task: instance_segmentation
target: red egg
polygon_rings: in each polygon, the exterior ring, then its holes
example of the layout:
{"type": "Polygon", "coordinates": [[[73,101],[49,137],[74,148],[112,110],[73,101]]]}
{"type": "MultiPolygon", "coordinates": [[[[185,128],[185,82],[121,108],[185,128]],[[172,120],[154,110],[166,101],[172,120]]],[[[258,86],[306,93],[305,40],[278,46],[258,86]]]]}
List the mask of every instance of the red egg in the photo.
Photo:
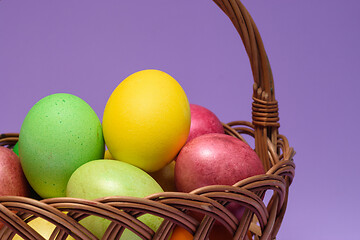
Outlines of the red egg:
{"type": "Polygon", "coordinates": [[[253,149],[249,145],[234,137],[225,134],[213,133],[209,133],[195,138],[184,146],[180,152],[176,161],[175,170],[175,180],[178,191],[189,192],[197,188],[210,185],[232,185],[245,178],[264,173],[264,169],[261,161],[253,149]]]}
{"type": "Polygon", "coordinates": [[[26,179],[22,169],[19,157],[11,150],[5,147],[0,146],[0,196],[29,196],[30,192],[30,187],[26,179]]]}
{"type": "Polygon", "coordinates": [[[194,104],[190,104],[191,118],[190,132],[187,141],[188,142],[194,138],[205,134],[212,133],[224,133],[224,130],[222,124],[218,118],[213,112],[206,108],[202,106],[194,104]]]}

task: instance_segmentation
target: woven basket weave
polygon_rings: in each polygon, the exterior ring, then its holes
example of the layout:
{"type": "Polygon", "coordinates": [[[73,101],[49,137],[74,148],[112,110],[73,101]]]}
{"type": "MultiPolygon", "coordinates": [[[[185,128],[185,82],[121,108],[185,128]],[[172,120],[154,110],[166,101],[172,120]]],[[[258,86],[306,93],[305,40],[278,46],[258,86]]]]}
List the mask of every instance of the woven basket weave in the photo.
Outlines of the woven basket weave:
{"type": "MultiPolygon", "coordinates": [[[[176,225],[181,226],[194,235],[194,239],[207,239],[212,227],[216,221],[223,225],[235,239],[275,239],[283,219],[287,204],[289,187],[294,177],[295,167],[293,162],[294,150],[290,147],[286,137],[278,133],[279,123],[277,102],[274,93],[274,85],[270,65],[259,33],[252,18],[239,0],[213,0],[231,20],[241,37],[250,60],[254,81],[253,89],[252,122],[236,121],[223,125],[226,133],[245,141],[244,135],[251,136],[255,143],[255,150],[264,164],[266,174],[247,178],[231,186],[214,185],[201,188],[190,193],[172,192],[166,192],[152,195],[145,198],[123,197],[109,197],[92,201],[80,199],[66,198],[58,198],[39,200],[28,198],[8,196],[0,196],[0,222],[4,222],[4,226],[0,231],[0,239],[11,239],[17,233],[25,239],[44,239],[26,223],[37,217],[41,217],[57,226],[50,239],[65,239],[69,234],[76,239],[95,239],[97,238],[77,222],[90,215],[94,215],[109,219],[111,223],[102,239],[119,239],[126,227],[144,239],[168,239],[176,225]],[[165,219],[159,229],[155,232],[135,218],[146,213],[154,214],[165,219]],[[246,209],[240,221],[224,206],[231,202],[236,202],[246,209]],[[197,211],[205,215],[202,219],[193,218],[188,211],[197,211]]],[[[1,134],[0,139],[0,145],[12,148],[18,139],[18,134],[1,134]]]]}

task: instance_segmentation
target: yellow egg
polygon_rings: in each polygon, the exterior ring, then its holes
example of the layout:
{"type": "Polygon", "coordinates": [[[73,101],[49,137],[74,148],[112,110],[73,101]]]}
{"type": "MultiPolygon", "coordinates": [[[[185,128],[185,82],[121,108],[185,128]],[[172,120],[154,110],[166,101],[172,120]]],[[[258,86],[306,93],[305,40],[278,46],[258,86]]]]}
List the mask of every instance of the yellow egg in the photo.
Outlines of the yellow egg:
{"type": "MultiPolygon", "coordinates": [[[[31,227],[44,238],[46,239],[50,239],[50,237],[56,226],[50,222],[42,218],[39,217],[29,222],[28,225],[31,227]]],[[[16,234],[13,239],[14,240],[22,240],[23,238],[16,234]]],[[[65,239],[70,240],[75,239],[70,236],[69,236],[65,239]]]]}
{"type": "Polygon", "coordinates": [[[190,109],[188,100],[184,91],[178,82],[167,73],[157,70],[145,70],[134,73],[128,77],[118,85],[111,95],[105,107],[103,118],[103,132],[105,141],[108,148],[115,159],[130,163],[148,172],[157,171],[169,163],[177,154],[185,143],[189,133],[190,127],[190,109]]]}
{"type": "Polygon", "coordinates": [[[112,155],[108,149],[107,149],[104,154],[104,159],[109,159],[114,160],[113,156],[112,155]]]}
{"type": "Polygon", "coordinates": [[[175,183],[175,175],[174,177],[175,170],[174,172],[175,166],[175,160],[174,160],[169,163],[169,164],[157,171],[149,173],[150,176],[161,186],[164,191],[171,192],[175,192],[177,191],[175,183]]]}

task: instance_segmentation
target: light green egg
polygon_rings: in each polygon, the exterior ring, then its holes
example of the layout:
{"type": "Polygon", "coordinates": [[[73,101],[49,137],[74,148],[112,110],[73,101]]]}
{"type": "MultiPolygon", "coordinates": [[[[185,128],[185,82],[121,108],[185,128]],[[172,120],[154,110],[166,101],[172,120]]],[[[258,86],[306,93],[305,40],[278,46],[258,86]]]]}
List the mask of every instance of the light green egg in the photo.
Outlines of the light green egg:
{"type": "Polygon", "coordinates": [[[104,154],[104,142],[100,120],[94,111],[85,101],[78,97],[70,94],[62,93],[57,93],[43,98],[32,107],[26,116],[21,127],[19,138],[19,152],[20,158],[25,175],[33,189],[43,198],[60,197],[66,196],[66,185],[72,173],[79,167],[85,163],[97,159],[102,158],[104,154]]]}
{"type": "MultiPolygon", "coordinates": [[[[113,196],[129,196],[142,198],[155,193],[163,192],[163,190],[160,186],[150,175],[139,168],[125,162],[114,160],[106,160],[100,159],[85,164],[78,168],[72,175],[68,183],[67,190],[67,196],[70,197],[86,199],[91,200],[104,197],[113,196]]],[[[94,216],[90,216],[80,221],[80,222],[97,237],[101,239],[110,223],[109,220],[94,216]]],[[[163,220],[161,217],[150,214],[145,214],[137,218],[155,231],[159,228],[163,220]]],[[[141,240],[141,238],[127,228],[119,239],[128,240],[141,240]]]]}

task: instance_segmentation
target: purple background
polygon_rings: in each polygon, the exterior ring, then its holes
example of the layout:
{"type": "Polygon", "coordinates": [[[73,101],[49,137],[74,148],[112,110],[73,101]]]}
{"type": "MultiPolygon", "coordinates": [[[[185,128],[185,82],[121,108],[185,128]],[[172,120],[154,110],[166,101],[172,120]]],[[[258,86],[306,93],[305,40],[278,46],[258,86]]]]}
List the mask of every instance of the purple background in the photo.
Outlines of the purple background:
{"type": "MultiPolygon", "coordinates": [[[[228,18],[209,0],[195,0],[171,1],[167,0],[97,1],[40,1],[0,0],[0,61],[1,103],[0,132],[18,132],[24,117],[33,104],[47,95],[59,92],[68,92],[81,97],[91,105],[101,119],[106,102],[113,89],[127,76],[136,71],[149,68],[156,68],[171,74],[183,86],[191,103],[196,103],[211,109],[224,122],[235,120],[250,120],[251,95],[253,82],[247,56],[240,39],[228,18]]],[[[245,4],[258,26],[267,50],[275,79],[276,96],[280,109],[280,133],[286,135],[297,152],[295,160],[297,166],[295,179],[291,188],[288,209],[278,239],[354,239],[357,235],[360,195],[358,191],[359,145],[358,109],[360,52],[359,44],[360,1],[333,1],[245,0],[245,4]]]]}

